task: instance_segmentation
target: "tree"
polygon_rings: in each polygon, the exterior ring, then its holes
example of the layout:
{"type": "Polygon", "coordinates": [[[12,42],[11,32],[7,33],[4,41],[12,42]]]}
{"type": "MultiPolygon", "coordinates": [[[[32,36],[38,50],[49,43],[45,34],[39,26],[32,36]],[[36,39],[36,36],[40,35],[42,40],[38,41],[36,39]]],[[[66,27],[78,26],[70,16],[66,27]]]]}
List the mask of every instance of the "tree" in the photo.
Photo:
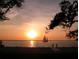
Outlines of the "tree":
{"type": "Polygon", "coordinates": [[[59,3],[61,10],[61,12],[57,13],[54,18],[55,19],[51,20],[50,25],[49,23],[48,28],[45,28],[48,30],[53,29],[58,26],[62,26],[64,30],[66,27],[69,31],[66,36],[70,38],[76,38],[74,39],[78,40],[77,36],[78,38],[78,29],[71,31],[70,29],[75,22],[78,22],[78,20],[74,20],[76,19],[74,18],[78,16],[78,1],[75,0],[75,2],[74,0],[72,4],[70,1],[63,0],[65,1],[61,1],[60,5],[59,3]]]}
{"type": "MultiPolygon", "coordinates": [[[[13,8],[15,6],[19,8],[21,7],[23,2],[25,1],[22,0],[0,0],[0,21],[10,20],[8,19],[10,18],[6,17],[6,13],[10,11],[9,10],[13,8]]],[[[3,46],[2,41],[0,41],[0,47],[4,47],[4,44],[3,46]]]]}
{"type": "Polygon", "coordinates": [[[23,2],[25,1],[21,0],[0,0],[0,21],[9,20],[9,19],[10,18],[6,17],[6,13],[12,8],[15,6],[17,7],[21,7],[23,2]]]}

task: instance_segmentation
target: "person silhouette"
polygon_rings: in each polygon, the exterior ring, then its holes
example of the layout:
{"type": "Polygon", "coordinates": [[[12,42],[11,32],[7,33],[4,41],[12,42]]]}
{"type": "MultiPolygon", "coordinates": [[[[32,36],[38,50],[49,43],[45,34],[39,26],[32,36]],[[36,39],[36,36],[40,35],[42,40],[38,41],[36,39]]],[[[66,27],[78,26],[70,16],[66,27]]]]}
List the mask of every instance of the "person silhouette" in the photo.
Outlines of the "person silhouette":
{"type": "Polygon", "coordinates": [[[58,44],[56,44],[56,49],[58,46],[58,44]]]}

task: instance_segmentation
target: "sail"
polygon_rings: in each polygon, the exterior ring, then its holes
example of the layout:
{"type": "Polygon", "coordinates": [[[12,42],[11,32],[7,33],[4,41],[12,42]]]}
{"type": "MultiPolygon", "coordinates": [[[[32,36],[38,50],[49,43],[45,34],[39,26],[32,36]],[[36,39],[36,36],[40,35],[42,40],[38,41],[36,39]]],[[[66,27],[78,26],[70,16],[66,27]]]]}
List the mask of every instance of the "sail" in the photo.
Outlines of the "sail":
{"type": "Polygon", "coordinates": [[[43,42],[48,42],[48,38],[45,36],[44,35],[43,42]]]}

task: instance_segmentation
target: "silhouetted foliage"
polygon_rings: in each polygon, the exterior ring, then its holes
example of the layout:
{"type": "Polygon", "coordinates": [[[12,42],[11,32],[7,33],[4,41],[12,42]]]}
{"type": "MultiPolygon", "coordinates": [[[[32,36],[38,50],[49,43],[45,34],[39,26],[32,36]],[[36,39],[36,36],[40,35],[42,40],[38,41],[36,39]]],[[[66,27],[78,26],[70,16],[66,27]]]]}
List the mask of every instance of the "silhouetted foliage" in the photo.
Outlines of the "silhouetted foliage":
{"type": "Polygon", "coordinates": [[[52,29],[57,26],[61,24],[62,20],[63,22],[65,17],[66,17],[64,13],[62,12],[59,13],[55,15],[57,16],[55,16],[53,21],[52,19],[51,22],[49,26],[49,29],[52,29]]]}
{"type": "Polygon", "coordinates": [[[0,41],[0,48],[4,47],[4,44],[3,46],[2,41],[0,41]]]}
{"type": "Polygon", "coordinates": [[[15,6],[17,7],[21,7],[23,2],[25,1],[22,0],[0,0],[0,21],[8,20],[9,18],[4,15],[9,11],[9,10],[15,6]]]}
{"type": "MultiPolygon", "coordinates": [[[[71,28],[71,26],[76,22],[77,22],[79,21],[74,19],[77,15],[78,17],[78,1],[75,0],[75,2],[74,0],[72,4],[70,1],[63,0],[65,1],[61,1],[60,5],[59,3],[61,10],[61,12],[57,13],[54,18],[55,19],[51,20],[50,24],[49,24],[47,29],[46,27],[47,30],[50,29],[48,30],[53,29],[58,26],[63,26],[64,30],[65,28],[71,28]]],[[[71,38],[72,37],[77,37],[78,35],[78,30],[74,30],[76,31],[71,31],[66,35],[71,38]]],[[[69,30],[70,29],[68,29],[68,30],[69,30]]]]}
{"type": "Polygon", "coordinates": [[[77,29],[73,31],[70,31],[66,36],[69,38],[76,38],[74,39],[78,40],[78,29],[77,29]]]}

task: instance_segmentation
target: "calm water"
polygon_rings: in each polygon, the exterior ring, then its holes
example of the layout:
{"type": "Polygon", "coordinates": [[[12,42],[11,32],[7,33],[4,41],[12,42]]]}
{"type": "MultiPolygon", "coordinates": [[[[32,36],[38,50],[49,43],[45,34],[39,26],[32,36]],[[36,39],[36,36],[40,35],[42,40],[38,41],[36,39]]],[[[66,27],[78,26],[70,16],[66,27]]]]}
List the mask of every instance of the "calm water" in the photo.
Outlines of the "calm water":
{"type": "Polygon", "coordinates": [[[18,40],[19,41],[14,40],[10,41],[3,41],[3,45],[6,47],[49,47],[56,46],[56,43],[58,47],[77,47],[78,43],[79,42],[72,40],[74,41],[68,40],[63,40],[57,41],[53,40],[55,41],[52,40],[47,42],[43,42],[42,40],[37,41],[33,41],[21,40],[20,41],[18,40]]]}

